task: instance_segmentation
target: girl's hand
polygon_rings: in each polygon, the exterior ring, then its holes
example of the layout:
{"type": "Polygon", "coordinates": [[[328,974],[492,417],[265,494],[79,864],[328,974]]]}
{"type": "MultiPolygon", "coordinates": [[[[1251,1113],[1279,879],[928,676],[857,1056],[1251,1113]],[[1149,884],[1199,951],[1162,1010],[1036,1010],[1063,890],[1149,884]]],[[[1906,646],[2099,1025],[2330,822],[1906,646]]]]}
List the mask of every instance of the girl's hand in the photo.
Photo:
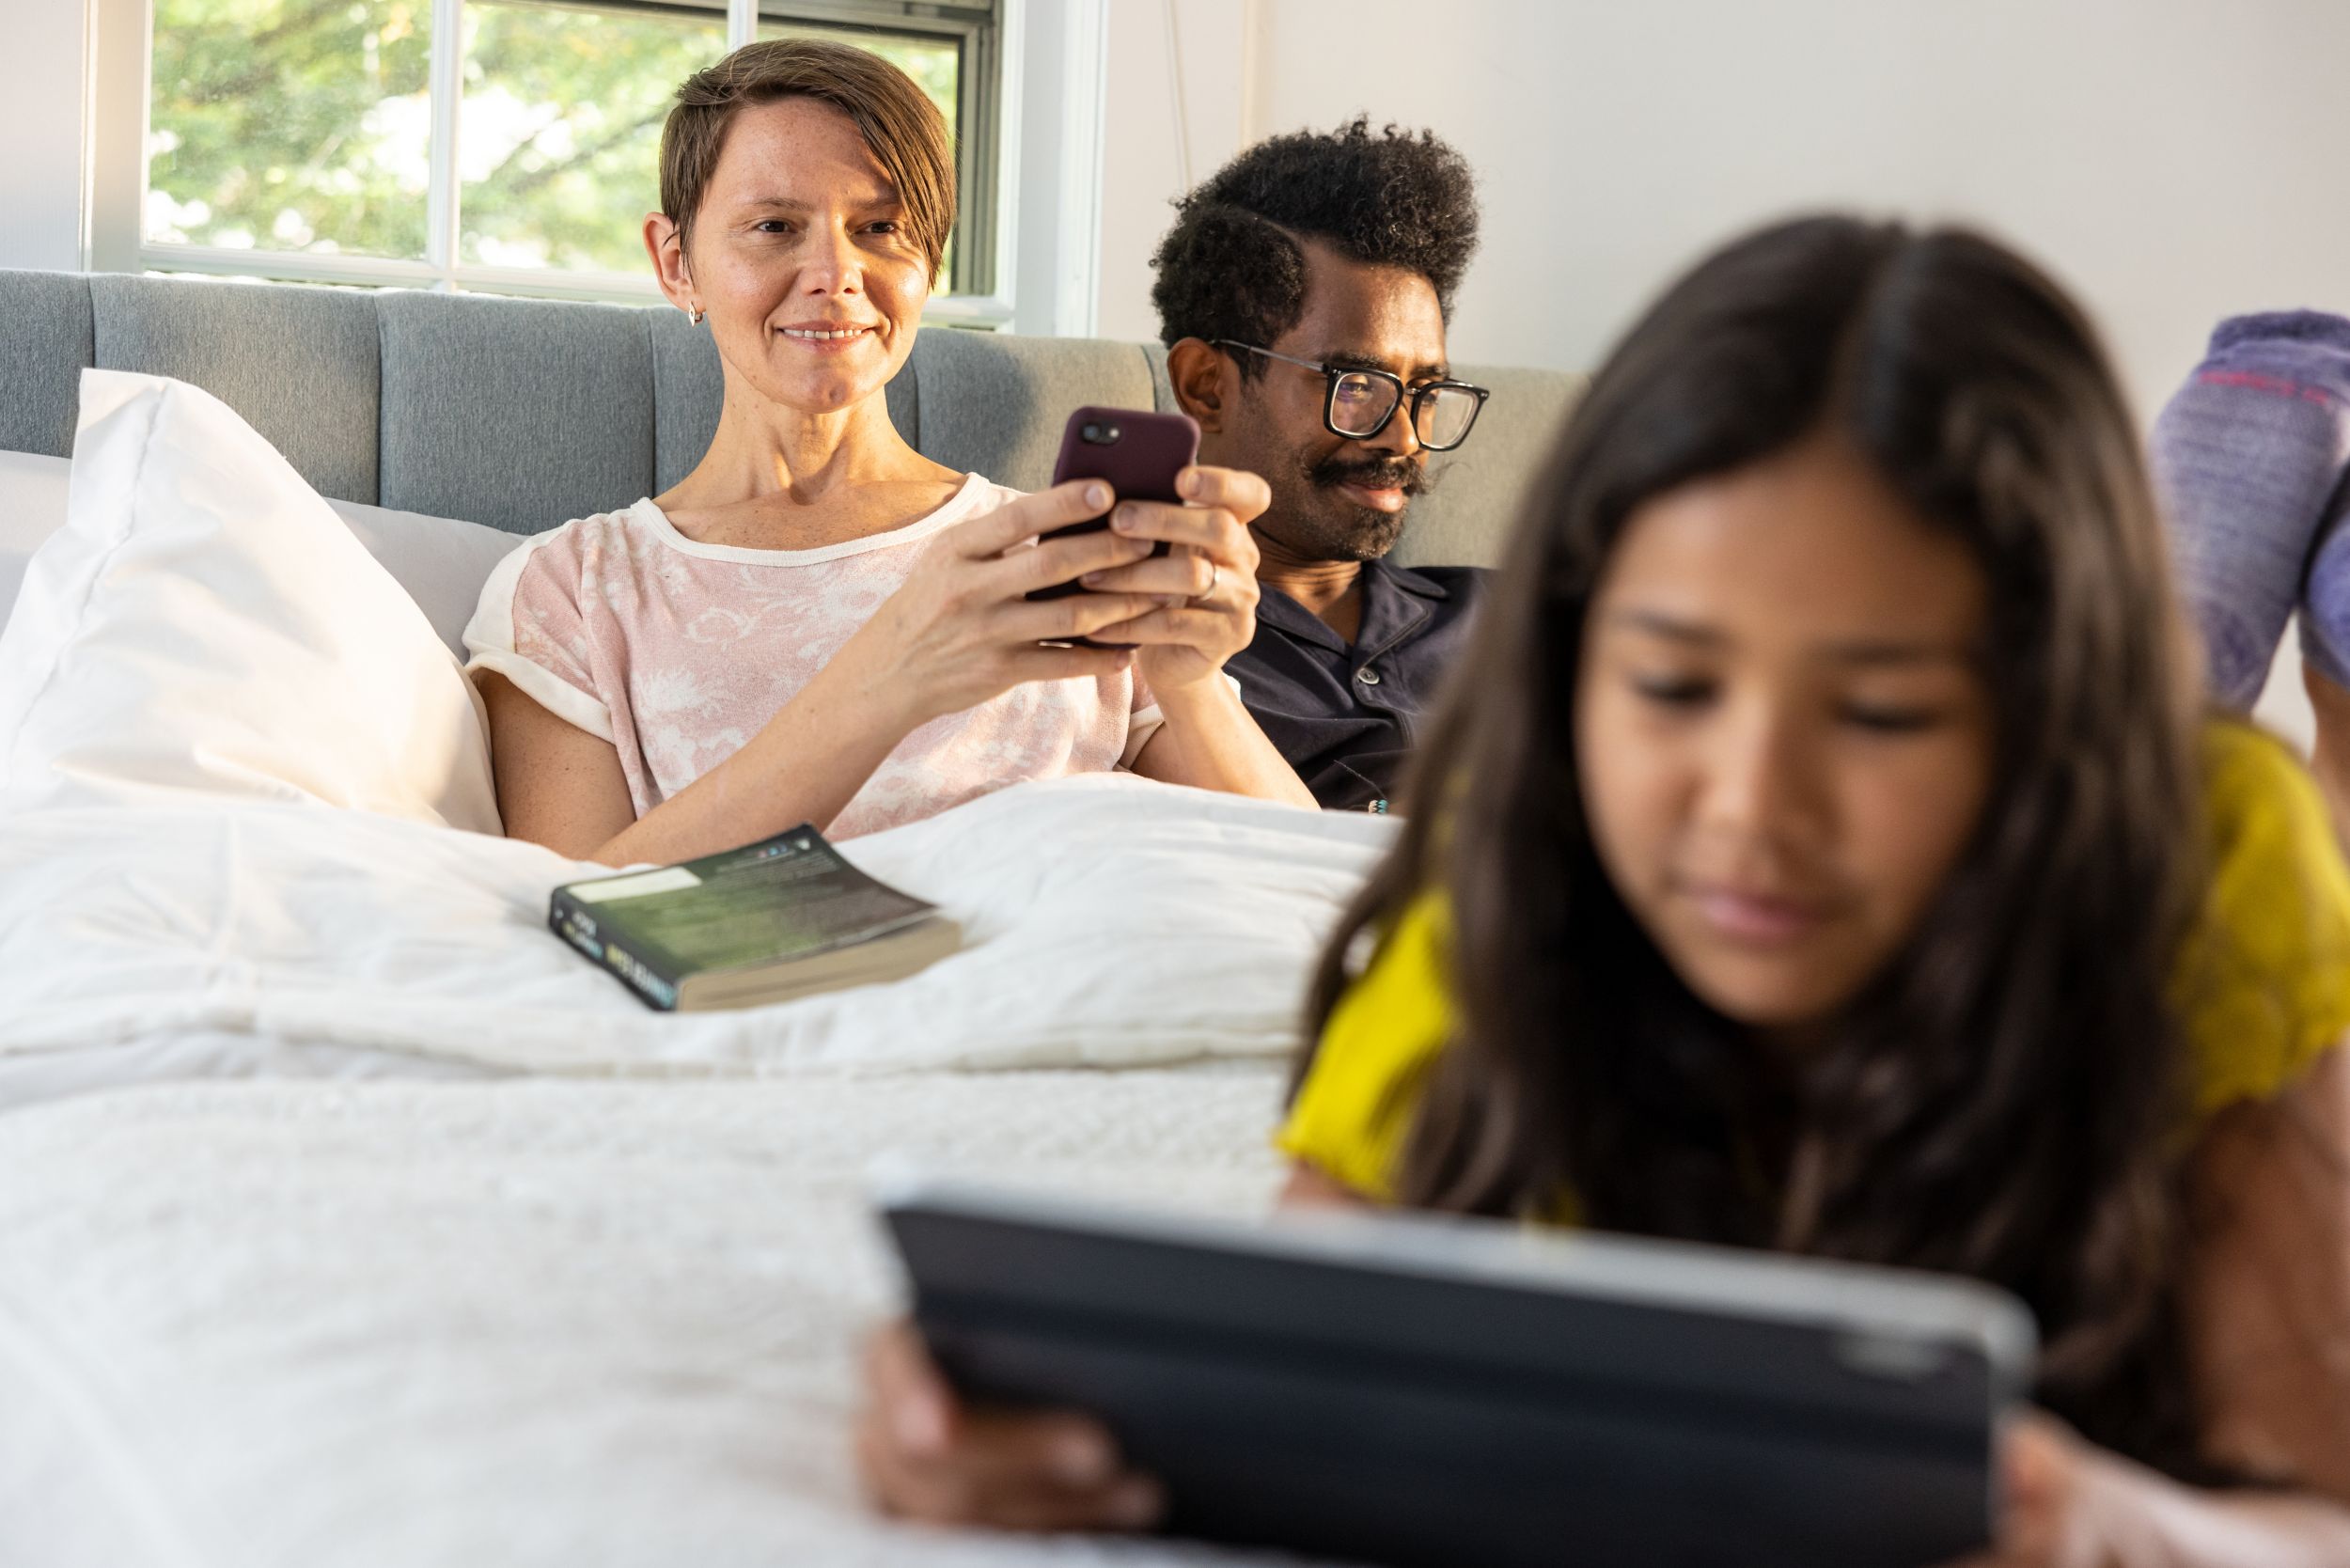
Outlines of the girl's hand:
{"type": "Polygon", "coordinates": [[[1017,549],[1045,531],[1098,516],[1113,498],[1107,484],[1077,480],[1021,498],[945,532],[897,590],[835,656],[875,703],[902,716],[906,728],[971,707],[1024,682],[1104,675],[1126,667],[1132,655],[1123,650],[1039,646],[1043,642],[1090,635],[1109,641],[1137,641],[1130,636],[1102,637],[1105,628],[1151,610],[1157,601],[1143,592],[1080,593],[1031,604],[1025,594],[1095,572],[1128,567],[1149,556],[1149,539],[1098,531],[1017,549]]]}
{"type": "Polygon", "coordinates": [[[1087,573],[1081,583],[1095,593],[1156,595],[1154,605],[1092,634],[1103,641],[1136,643],[1138,672],[1157,698],[1217,676],[1228,658],[1246,648],[1255,635],[1259,552],[1247,526],[1270,506],[1270,487],[1254,473],[1195,465],[1178,477],[1177,489],[1190,504],[1181,506],[1134,501],[1120,503],[1112,516],[1112,530],[1128,540],[1169,542],[1169,554],[1087,573]]]}
{"type": "Polygon", "coordinates": [[[1158,1485],[1124,1467],[1107,1433],[1096,1422],[1075,1414],[974,1411],[961,1403],[937,1372],[911,1325],[901,1319],[880,1329],[870,1342],[865,1366],[867,1403],[854,1436],[857,1466],[869,1495],[883,1512],[929,1523],[1038,1531],[1139,1529],[1155,1523],[1165,1507],[1158,1485]]]}
{"type": "Polygon", "coordinates": [[[1992,1550],[1965,1560],[1951,1568],[2100,1568],[2101,1559],[2085,1510],[2080,1506],[2086,1456],[2081,1439],[2057,1419],[2036,1411],[2021,1416],[2002,1436],[1999,1459],[2003,1479],[2004,1506],[1992,1550]]]}

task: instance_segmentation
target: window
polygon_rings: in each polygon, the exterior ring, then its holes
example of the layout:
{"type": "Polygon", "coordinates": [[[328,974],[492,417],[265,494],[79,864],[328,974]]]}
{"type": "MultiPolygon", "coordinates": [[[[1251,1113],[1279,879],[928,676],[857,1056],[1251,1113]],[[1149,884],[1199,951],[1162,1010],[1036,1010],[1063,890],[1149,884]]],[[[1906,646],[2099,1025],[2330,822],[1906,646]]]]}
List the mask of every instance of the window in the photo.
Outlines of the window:
{"type": "Polygon", "coordinates": [[[998,286],[1002,147],[1001,0],[152,0],[138,261],[146,270],[221,273],[302,281],[400,285],[614,299],[658,298],[637,235],[642,214],[657,205],[659,133],[677,84],[744,39],[820,36],[870,49],[903,68],[937,103],[957,133],[962,202],[935,315],[996,325],[1011,314],[998,286]]]}

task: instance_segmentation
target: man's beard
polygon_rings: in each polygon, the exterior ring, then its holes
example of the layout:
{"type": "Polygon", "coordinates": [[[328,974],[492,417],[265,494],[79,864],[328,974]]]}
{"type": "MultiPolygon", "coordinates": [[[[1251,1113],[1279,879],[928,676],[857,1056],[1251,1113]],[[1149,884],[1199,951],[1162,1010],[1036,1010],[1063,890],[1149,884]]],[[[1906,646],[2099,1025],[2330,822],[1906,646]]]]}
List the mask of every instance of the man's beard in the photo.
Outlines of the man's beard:
{"type": "Polygon", "coordinates": [[[1318,461],[1301,460],[1296,468],[1307,505],[1291,510],[1290,545],[1298,552],[1315,559],[1365,561],[1385,557],[1399,539],[1409,508],[1392,513],[1355,503],[1338,494],[1340,486],[1353,484],[1371,489],[1399,489],[1409,498],[1424,492],[1427,482],[1424,467],[1405,458],[1347,462],[1332,457],[1318,461]]]}

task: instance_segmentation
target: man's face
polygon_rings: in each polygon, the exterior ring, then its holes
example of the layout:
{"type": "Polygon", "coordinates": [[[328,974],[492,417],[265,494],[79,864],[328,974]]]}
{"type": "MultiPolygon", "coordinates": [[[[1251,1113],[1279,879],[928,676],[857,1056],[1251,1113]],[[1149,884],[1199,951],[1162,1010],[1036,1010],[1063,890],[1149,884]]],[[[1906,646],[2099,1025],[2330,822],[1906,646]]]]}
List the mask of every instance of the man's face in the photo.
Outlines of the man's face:
{"type": "MultiPolygon", "coordinates": [[[[1426,454],[1411,431],[1407,402],[1376,435],[1359,441],[1332,434],[1324,423],[1327,379],[1318,372],[1260,355],[1241,355],[1258,374],[1241,379],[1238,405],[1210,461],[1259,473],[1272,487],[1272,505],[1256,530],[1306,560],[1368,560],[1385,557],[1400,536],[1409,500],[1424,487],[1426,454]]],[[[1304,316],[1287,335],[1262,348],[1320,365],[1390,371],[1412,387],[1448,374],[1443,318],[1433,284],[1414,272],[1351,261],[1310,239],[1302,244],[1308,270],[1304,316]]]]}

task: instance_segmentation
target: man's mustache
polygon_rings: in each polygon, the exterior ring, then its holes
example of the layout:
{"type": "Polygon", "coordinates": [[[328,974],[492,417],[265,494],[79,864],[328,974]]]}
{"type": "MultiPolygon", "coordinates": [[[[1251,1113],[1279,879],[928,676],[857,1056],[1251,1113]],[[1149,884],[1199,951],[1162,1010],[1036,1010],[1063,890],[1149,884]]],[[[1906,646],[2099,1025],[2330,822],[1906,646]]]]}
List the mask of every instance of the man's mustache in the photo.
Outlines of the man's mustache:
{"type": "Polygon", "coordinates": [[[1308,470],[1308,478],[1318,487],[1332,487],[1350,484],[1368,489],[1400,489],[1408,495],[1418,495],[1426,486],[1426,475],[1422,466],[1405,458],[1352,463],[1330,459],[1314,465],[1308,470]]]}

